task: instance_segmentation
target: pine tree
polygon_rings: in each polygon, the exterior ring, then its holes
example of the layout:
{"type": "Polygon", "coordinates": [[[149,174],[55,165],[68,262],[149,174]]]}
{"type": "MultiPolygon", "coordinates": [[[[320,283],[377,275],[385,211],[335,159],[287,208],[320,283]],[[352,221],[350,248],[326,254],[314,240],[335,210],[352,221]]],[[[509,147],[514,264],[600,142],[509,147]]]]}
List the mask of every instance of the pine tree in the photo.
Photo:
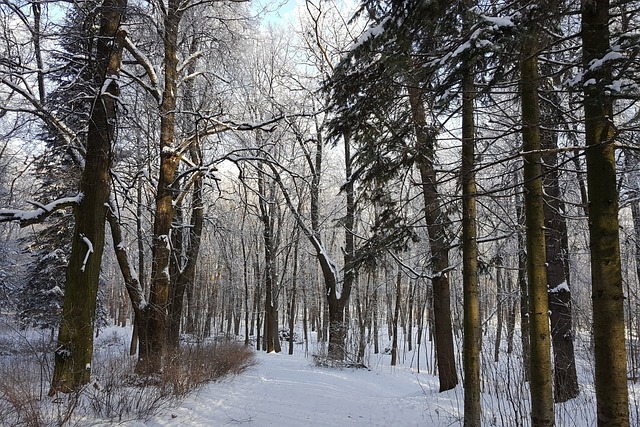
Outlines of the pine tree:
{"type": "MultiPolygon", "coordinates": [[[[46,79],[53,88],[49,94],[41,89],[42,102],[55,116],[62,120],[77,135],[71,146],[68,139],[61,136],[56,128],[45,123],[40,132],[46,148],[35,164],[38,187],[34,197],[39,200],[54,200],[76,194],[81,172],[81,156],[85,149],[86,129],[92,99],[96,90],[93,83],[95,67],[91,60],[95,46],[95,27],[97,0],[73,4],[58,30],[60,34],[64,34],[60,41],[60,48],[51,54],[53,72],[47,74],[46,79]]],[[[19,317],[23,325],[57,329],[59,325],[65,286],[65,273],[71,251],[71,236],[74,225],[74,217],[69,209],[52,214],[33,237],[23,239],[26,252],[30,254],[30,260],[26,268],[25,286],[21,291],[18,303],[19,317]]]]}
{"type": "Polygon", "coordinates": [[[584,85],[585,132],[589,205],[589,231],[590,239],[595,369],[595,382],[598,426],[629,426],[629,401],[627,384],[624,309],[620,252],[618,209],[618,198],[614,144],[616,132],[613,122],[613,101],[608,86],[612,80],[611,64],[606,62],[596,66],[594,64],[610,52],[609,15],[610,9],[609,0],[582,1],[582,32],[584,77],[585,82],[591,80],[596,83],[584,85]]]}

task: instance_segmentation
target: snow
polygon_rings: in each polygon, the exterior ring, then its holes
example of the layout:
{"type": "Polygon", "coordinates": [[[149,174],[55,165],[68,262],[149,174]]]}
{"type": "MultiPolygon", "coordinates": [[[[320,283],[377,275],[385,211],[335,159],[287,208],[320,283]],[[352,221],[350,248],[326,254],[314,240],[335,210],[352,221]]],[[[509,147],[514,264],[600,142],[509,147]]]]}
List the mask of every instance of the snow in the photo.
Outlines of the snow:
{"type": "Polygon", "coordinates": [[[113,77],[106,77],[104,81],[99,93],[101,95],[111,95],[109,92],[109,86],[113,83],[117,84],[117,79],[113,77]]]}
{"type": "MultiPolygon", "coordinates": [[[[341,369],[315,367],[312,359],[279,353],[258,353],[258,365],[241,375],[206,387],[195,395],[186,399],[181,406],[145,422],[140,421],[126,424],[132,426],[222,426],[243,424],[286,427],[303,426],[326,427],[357,425],[376,426],[400,425],[405,426],[439,426],[444,417],[425,405],[426,398],[437,399],[445,408],[454,400],[455,392],[438,395],[435,377],[424,373],[418,374],[405,367],[395,368],[379,366],[373,370],[345,368],[341,369]]],[[[446,408],[444,414],[454,409],[446,408]]]]}
{"type": "Polygon", "coordinates": [[[64,293],[61,288],[57,285],[54,286],[54,287],[48,290],[44,291],[47,294],[53,296],[57,295],[62,296],[64,295],[64,293]]]}
{"type": "MultiPolygon", "coordinates": [[[[305,357],[304,344],[296,344],[294,354],[257,352],[257,365],[238,376],[207,385],[178,404],[152,416],[146,420],[129,420],[121,424],[131,427],[196,426],[227,426],[240,425],[294,427],[372,426],[427,427],[452,426],[463,425],[464,395],[461,385],[446,392],[438,393],[438,377],[425,369],[425,353],[433,361],[433,350],[429,342],[418,354],[401,347],[399,353],[399,366],[391,367],[389,354],[368,354],[366,362],[368,369],[318,367],[311,356],[305,357]],[[417,359],[422,359],[422,369],[417,371],[417,359]]],[[[483,424],[509,427],[516,425],[529,426],[529,390],[526,382],[521,381],[521,354],[506,355],[506,342],[503,341],[499,365],[489,362],[490,358],[485,353],[482,364],[483,388],[481,399],[483,424]]],[[[563,426],[585,427],[595,425],[595,399],[593,387],[593,360],[577,359],[581,390],[580,396],[565,403],[555,405],[556,425],[563,426]]],[[[635,425],[639,387],[630,382],[631,425],[635,425]]],[[[493,352],[494,333],[490,332],[486,340],[485,350],[493,352]]],[[[588,341],[587,335],[578,337],[577,345],[585,345],[588,341]]],[[[317,353],[319,349],[312,344],[309,354],[317,353]]],[[[95,421],[92,425],[112,425],[95,421]]],[[[100,337],[109,337],[109,331],[105,331],[100,337]]],[[[112,327],[113,332],[124,329],[112,327]]],[[[316,342],[313,332],[311,342],[316,342]]]]}
{"type": "Polygon", "coordinates": [[[504,17],[500,17],[483,15],[480,17],[494,26],[493,27],[497,29],[504,28],[511,28],[515,26],[513,19],[518,15],[504,17]]]}
{"type": "Polygon", "coordinates": [[[603,58],[591,61],[589,65],[589,70],[592,71],[596,70],[606,63],[624,58],[624,56],[620,53],[615,51],[611,51],[606,54],[603,58]]]}
{"type": "Polygon", "coordinates": [[[27,202],[33,205],[38,206],[38,208],[34,210],[24,210],[4,209],[0,209],[0,216],[11,217],[21,221],[36,220],[41,214],[52,212],[63,205],[75,204],[79,204],[84,197],[84,193],[80,192],[75,196],[60,198],[46,205],[43,205],[34,201],[27,202]]]}
{"type": "Polygon", "coordinates": [[[387,16],[377,25],[366,30],[363,33],[358,39],[350,48],[349,50],[354,50],[356,49],[365,43],[370,39],[378,36],[384,32],[384,27],[391,16],[387,16]]]}
{"type": "Polygon", "coordinates": [[[549,290],[548,293],[553,293],[568,292],[570,291],[566,280],[555,287],[549,290]]]}
{"type": "Polygon", "coordinates": [[[85,270],[86,264],[90,255],[90,254],[94,252],[94,249],[92,243],[85,235],[81,234],[80,236],[84,242],[87,246],[87,251],[84,258],[82,268],[81,266],[81,271],[84,272],[85,270]]]}
{"type": "MultiPolygon", "coordinates": [[[[86,426],[101,426],[120,425],[132,427],[195,426],[231,426],[244,424],[263,427],[396,426],[459,426],[463,425],[464,395],[462,384],[452,390],[439,393],[437,376],[433,372],[434,351],[430,341],[423,342],[419,350],[408,351],[401,338],[397,367],[390,367],[389,338],[383,333],[380,349],[386,349],[384,354],[372,354],[369,347],[365,356],[366,369],[319,367],[311,355],[323,352],[313,331],[307,353],[303,343],[297,343],[293,354],[256,352],[257,364],[239,375],[206,385],[181,400],[167,402],[142,420],[127,414],[122,418],[101,418],[88,407],[77,407],[71,425],[86,426]]],[[[507,343],[502,340],[499,363],[492,362],[496,330],[490,326],[483,341],[482,374],[483,386],[481,395],[482,425],[506,426],[530,426],[530,393],[527,382],[522,381],[522,358],[518,329],[513,354],[506,354],[507,343]]],[[[585,427],[596,425],[596,405],[593,383],[593,357],[578,352],[576,362],[580,386],[580,396],[565,403],[554,405],[557,426],[585,427]]],[[[119,364],[131,364],[136,360],[128,355],[131,327],[108,326],[96,339],[92,370],[109,365],[108,358],[119,364]]],[[[24,331],[4,325],[0,322],[0,363],[12,360],[11,352],[3,352],[2,344],[13,343],[26,351],[48,337],[48,331],[35,329],[24,331]]],[[[630,425],[638,425],[640,384],[629,381],[630,425]]],[[[591,339],[588,330],[575,335],[576,348],[587,348],[591,339]]],[[[99,397],[106,379],[92,375],[92,385],[99,397]]],[[[130,396],[124,388],[114,396],[106,394],[104,398],[130,396]]],[[[41,403],[47,408],[58,403],[45,397],[41,403]]],[[[61,355],[69,355],[68,349],[59,346],[55,351],[61,355]]],[[[460,341],[456,339],[457,353],[461,358],[460,341]]],[[[56,412],[44,410],[55,419],[56,412]]],[[[43,380],[36,375],[36,381],[39,385],[43,380]]]]}

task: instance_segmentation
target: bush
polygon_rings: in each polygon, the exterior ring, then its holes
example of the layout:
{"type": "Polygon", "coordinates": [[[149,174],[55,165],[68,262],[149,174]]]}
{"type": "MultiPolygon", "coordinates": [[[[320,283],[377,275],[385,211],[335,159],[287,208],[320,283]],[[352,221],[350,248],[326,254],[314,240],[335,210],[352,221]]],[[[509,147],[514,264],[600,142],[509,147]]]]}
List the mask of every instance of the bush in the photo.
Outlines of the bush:
{"type": "Polygon", "coordinates": [[[252,349],[233,341],[219,343],[203,345],[189,346],[180,349],[178,354],[173,357],[161,376],[161,383],[172,388],[172,394],[176,396],[183,396],[207,383],[217,381],[229,375],[238,375],[255,364],[255,355],[252,349]]]}
{"type": "Polygon", "coordinates": [[[52,399],[46,396],[51,377],[50,360],[41,353],[7,357],[0,361],[0,392],[0,418],[2,425],[23,426],[54,426],[91,424],[91,420],[99,419],[119,422],[136,419],[147,420],[162,409],[172,406],[182,398],[208,383],[233,375],[239,374],[255,364],[254,351],[234,341],[215,344],[186,346],[178,351],[160,375],[143,377],[134,374],[135,358],[126,355],[124,344],[119,356],[114,356],[112,347],[108,352],[97,351],[93,363],[92,381],[80,390],[69,394],[59,394],[52,399]]]}

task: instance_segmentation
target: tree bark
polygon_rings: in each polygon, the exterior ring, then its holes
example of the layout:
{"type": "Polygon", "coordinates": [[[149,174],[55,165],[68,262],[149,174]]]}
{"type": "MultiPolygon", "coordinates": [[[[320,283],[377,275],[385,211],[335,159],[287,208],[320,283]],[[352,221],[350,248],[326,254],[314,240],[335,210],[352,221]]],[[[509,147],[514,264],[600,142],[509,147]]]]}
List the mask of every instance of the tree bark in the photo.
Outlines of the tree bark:
{"type": "MultiPolygon", "coordinates": [[[[574,353],[572,315],[568,254],[568,236],[567,227],[564,217],[564,204],[561,198],[559,180],[559,172],[557,168],[557,154],[553,151],[557,146],[557,133],[550,130],[543,130],[541,134],[542,149],[551,149],[542,155],[543,163],[544,211],[548,293],[554,366],[554,396],[556,402],[564,402],[577,396],[579,392],[574,353]]],[[[554,120],[551,114],[543,114],[542,122],[548,127],[552,127],[560,120],[554,120]]]]}
{"type": "Polygon", "coordinates": [[[595,358],[595,382],[598,426],[629,426],[629,407],[626,366],[624,307],[619,239],[618,200],[614,146],[613,103],[606,85],[611,84],[611,66],[607,63],[593,69],[591,61],[600,60],[610,51],[609,20],[609,0],[582,1],[582,28],[583,62],[585,70],[585,79],[595,79],[596,84],[584,86],[585,133],[589,206],[589,219],[595,358]]]}
{"type": "Polygon", "coordinates": [[[393,335],[391,353],[391,366],[396,366],[397,362],[398,342],[398,322],[400,307],[401,296],[401,292],[402,276],[400,268],[397,273],[396,280],[395,307],[393,313],[392,325],[393,335]]]}
{"type": "Polygon", "coordinates": [[[526,233],[522,230],[526,228],[523,198],[521,195],[517,194],[515,198],[516,208],[516,214],[518,219],[519,229],[517,235],[518,257],[518,284],[520,295],[520,324],[523,361],[524,381],[530,381],[530,351],[529,328],[529,289],[527,275],[526,233]]]}
{"type": "Polygon", "coordinates": [[[299,239],[296,232],[294,246],[293,262],[291,299],[289,311],[289,355],[293,355],[294,351],[294,332],[295,320],[297,308],[297,303],[296,299],[297,293],[298,267],[299,245],[299,239]]]}
{"type": "Polygon", "coordinates": [[[462,186],[462,245],[463,267],[463,327],[464,331],[463,346],[464,392],[464,427],[479,427],[481,423],[480,384],[480,356],[481,338],[479,304],[477,227],[476,222],[477,211],[476,206],[475,149],[474,98],[474,79],[471,68],[466,64],[463,77],[462,133],[462,162],[460,171],[462,186]]]}
{"type": "Polygon", "coordinates": [[[544,228],[543,193],[541,156],[539,152],[541,145],[539,122],[540,118],[538,95],[537,43],[535,31],[530,29],[523,42],[520,65],[521,79],[522,130],[524,158],[524,177],[527,265],[529,296],[529,324],[531,376],[530,381],[531,403],[531,421],[533,426],[553,426],[555,422],[551,372],[550,341],[546,268],[546,258],[544,228]]]}
{"type": "Polygon", "coordinates": [[[499,361],[500,345],[502,338],[502,332],[504,320],[504,310],[505,292],[503,279],[502,262],[501,256],[497,255],[494,259],[494,261],[496,272],[496,332],[494,352],[494,362],[496,363],[499,361]]]}
{"type": "Polygon", "coordinates": [[[177,64],[178,30],[183,11],[178,0],[169,0],[164,19],[164,85],[162,101],[160,107],[160,174],[157,184],[153,233],[150,302],[142,311],[145,319],[139,323],[147,329],[140,332],[139,355],[136,372],[146,374],[160,372],[167,349],[168,312],[170,300],[171,281],[169,271],[171,250],[170,237],[175,211],[173,203],[174,191],[172,187],[179,162],[179,156],[174,145],[175,135],[176,100],[178,77],[177,64]]]}
{"type": "Polygon", "coordinates": [[[455,364],[455,358],[451,315],[449,277],[449,243],[446,236],[447,216],[442,207],[442,202],[437,190],[437,181],[434,167],[435,155],[435,137],[428,128],[420,89],[416,87],[408,87],[409,98],[417,142],[416,149],[417,163],[422,181],[422,187],[425,206],[425,215],[431,251],[431,264],[434,274],[433,281],[433,303],[436,339],[436,348],[440,388],[441,392],[454,388],[458,382],[455,364]]]}
{"type": "Polygon", "coordinates": [[[265,253],[265,298],[264,305],[265,309],[264,326],[264,333],[263,333],[265,344],[263,349],[268,352],[280,352],[280,345],[278,332],[277,306],[275,303],[275,263],[276,243],[274,237],[274,215],[272,203],[273,194],[267,194],[264,173],[259,166],[258,187],[260,216],[263,226],[263,245],[265,253]]]}
{"type": "Polygon", "coordinates": [[[119,28],[127,5],[127,0],[105,0],[102,6],[96,59],[97,73],[95,80],[97,93],[90,114],[85,161],[80,187],[83,196],[75,211],[75,225],[70,259],[66,274],[64,303],[57,348],[55,352],[55,364],[50,393],[74,391],[89,382],[93,349],[93,336],[99,277],[105,237],[105,224],[110,188],[109,172],[112,156],[112,143],[115,136],[119,90],[118,80],[125,32],[119,28]]]}

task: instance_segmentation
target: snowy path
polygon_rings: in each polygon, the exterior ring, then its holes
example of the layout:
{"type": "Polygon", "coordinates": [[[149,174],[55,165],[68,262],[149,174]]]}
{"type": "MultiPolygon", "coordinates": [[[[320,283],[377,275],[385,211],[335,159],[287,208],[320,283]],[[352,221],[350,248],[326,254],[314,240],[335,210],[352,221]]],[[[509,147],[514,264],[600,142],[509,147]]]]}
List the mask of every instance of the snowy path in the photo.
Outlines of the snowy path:
{"type": "Polygon", "coordinates": [[[126,425],[185,426],[216,426],[239,425],[294,427],[299,426],[327,427],[346,426],[434,426],[449,425],[454,419],[450,417],[462,403],[454,393],[450,395],[437,393],[437,378],[426,374],[418,374],[405,367],[393,368],[383,365],[370,371],[359,369],[332,369],[313,366],[313,360],[284,354],[269,354],[259,353],[258,364],[240,376],[207,386],[198,393],[185,400],[180,406],[154,418],[147,423],[135,422],[126,425]]]}

